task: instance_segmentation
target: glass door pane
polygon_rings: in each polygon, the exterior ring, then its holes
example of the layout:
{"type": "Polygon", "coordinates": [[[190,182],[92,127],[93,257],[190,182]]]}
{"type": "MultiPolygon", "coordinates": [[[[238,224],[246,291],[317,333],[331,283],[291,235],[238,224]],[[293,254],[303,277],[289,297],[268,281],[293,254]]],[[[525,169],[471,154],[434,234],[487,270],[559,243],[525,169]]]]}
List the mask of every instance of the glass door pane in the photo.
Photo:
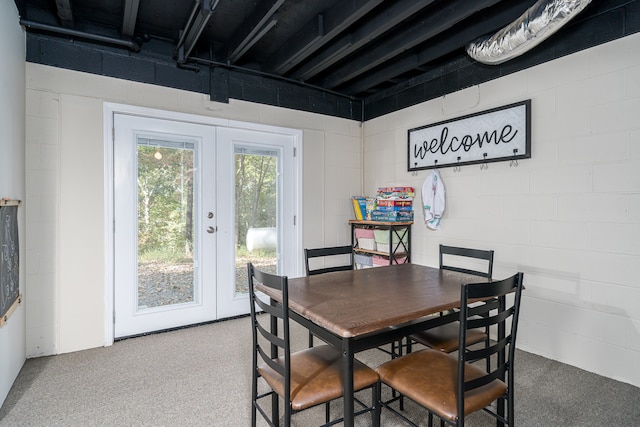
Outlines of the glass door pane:
{"type": "Polygon", "coordinates": [[[264,271],[278,274],[278,175],[278,152],[252,147],[244,147],[240,145],[235,145],[235,188],[236,216],[235,220],[236,240],[236,270],[235,289],[236,295],[248,292],[246,264],[250,261],[258,268],[264,271]]]}
{"type": "Polygon", "coordinates": [[[195,168],[194,143],[189,142],[171,141],[138,137],[137,143],[138,163],[137,180],[138,198],[137,202],[138,224],[137,244],[138,248],[137,278],[138,277],[137,309],[142,310],[177,304],[197,302],[196,273],[194,266],[194,242],[194,172],[195,168]]]}

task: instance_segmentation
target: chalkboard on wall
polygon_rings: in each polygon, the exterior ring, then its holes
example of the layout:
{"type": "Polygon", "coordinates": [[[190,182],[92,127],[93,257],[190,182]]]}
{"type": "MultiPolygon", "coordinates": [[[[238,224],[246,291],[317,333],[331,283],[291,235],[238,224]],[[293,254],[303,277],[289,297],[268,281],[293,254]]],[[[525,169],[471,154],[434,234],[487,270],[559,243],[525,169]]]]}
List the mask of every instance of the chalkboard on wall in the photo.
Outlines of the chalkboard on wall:
{"type": "Polygon", "coordinates": [[[18,225],[17,220],[18,202],[12,203],[3,200],[0,204],[0,326],[6,321],[8,316],[18,302],[20,297],[19,284],[19,254],[18,225]]]}

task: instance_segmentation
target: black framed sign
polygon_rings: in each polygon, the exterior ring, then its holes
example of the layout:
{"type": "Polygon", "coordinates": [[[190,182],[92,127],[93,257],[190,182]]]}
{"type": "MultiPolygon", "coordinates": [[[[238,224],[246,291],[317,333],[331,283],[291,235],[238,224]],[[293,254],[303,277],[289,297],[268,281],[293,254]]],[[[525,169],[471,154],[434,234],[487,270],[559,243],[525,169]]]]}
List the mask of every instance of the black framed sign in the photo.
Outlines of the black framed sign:
{"type": "Polygon", "coordinates": [[[516,103],[408,130],[408,171],[413,171],[450,166],[457,166],[531,158],[531,99],[516,103]]]}

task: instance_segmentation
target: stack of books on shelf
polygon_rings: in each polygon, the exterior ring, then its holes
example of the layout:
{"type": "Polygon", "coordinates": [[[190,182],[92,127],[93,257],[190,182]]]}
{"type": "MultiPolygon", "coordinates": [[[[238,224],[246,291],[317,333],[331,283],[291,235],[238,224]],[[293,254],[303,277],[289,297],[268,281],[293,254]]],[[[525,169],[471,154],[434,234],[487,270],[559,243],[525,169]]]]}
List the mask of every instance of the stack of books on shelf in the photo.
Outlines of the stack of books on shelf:
{"type": "Polygon", "coordinates": [[[356,220],[372,220],[371,215],[372,211],[375,209],[376,201],[376,197],[352,196],[352,201],[354,212],[356,220]]]}
{"type": "Polygon", "coordinates": [[[352,200],[355,216],[357,220],[367,220],[389,222],[408,222],[413,221],[413,208],[412,203],[415,195],[415,191],[413,187],[379,187],[376,197],[353,196],[352,200]]]}
{"type": "Polygon", "coordinates": [[[382,187],[378,189],[376,200],[376,206],[371,215],[371,219],[377,221],[382,221],[395,222],[393,221],[404,222],[413,221],[413,199],[415,195],[415,191],[413,187],[382,187]]]}

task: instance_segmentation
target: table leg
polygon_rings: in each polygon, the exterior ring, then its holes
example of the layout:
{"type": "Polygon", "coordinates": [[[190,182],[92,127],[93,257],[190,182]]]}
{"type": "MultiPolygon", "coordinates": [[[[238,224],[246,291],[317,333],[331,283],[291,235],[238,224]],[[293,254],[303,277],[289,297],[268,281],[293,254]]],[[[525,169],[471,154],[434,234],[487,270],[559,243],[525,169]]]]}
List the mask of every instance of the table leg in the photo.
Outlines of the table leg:
{"type": "Polygon", "coordinates": [[[343,390],[344,394],[343,398],[344,402],[344,427],[352,427],[354,424],[354,384],[353,379],[354,357],[354,353],[352,345],[352,340],[346,337],[343,341],[343,390]]]}

